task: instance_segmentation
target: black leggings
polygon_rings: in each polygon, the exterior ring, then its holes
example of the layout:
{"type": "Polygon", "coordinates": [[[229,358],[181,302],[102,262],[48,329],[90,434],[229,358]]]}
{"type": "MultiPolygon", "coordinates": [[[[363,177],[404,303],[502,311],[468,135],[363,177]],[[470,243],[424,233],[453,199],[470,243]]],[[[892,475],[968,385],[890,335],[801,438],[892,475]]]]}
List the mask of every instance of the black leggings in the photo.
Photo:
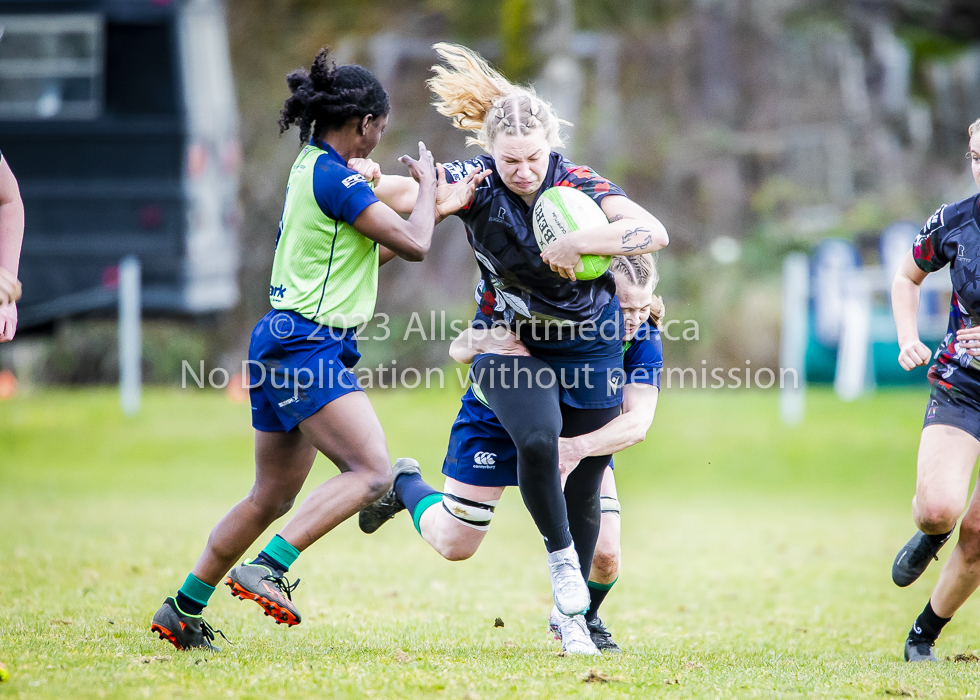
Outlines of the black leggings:
{"type": "Polygon", "coordinates": [[[609,461],[609,455],[583,459],[569,476],[562,494],[559,470],[558,437],[573,437],[593,431],[608,423],[620,413],[620,406],[600,409],[576,409],[560,403],[558,383],[552,368],[540,359],[524,356],[484,355],[472,367],[472,374],[490,406],[515,443],[518,454],[517,470],[519,487],[527,509],[543,537],[550,553],[574,543],[582,568],[584,578],[588,580],[601,520],[599,494],[604,469],[609,461]]]}

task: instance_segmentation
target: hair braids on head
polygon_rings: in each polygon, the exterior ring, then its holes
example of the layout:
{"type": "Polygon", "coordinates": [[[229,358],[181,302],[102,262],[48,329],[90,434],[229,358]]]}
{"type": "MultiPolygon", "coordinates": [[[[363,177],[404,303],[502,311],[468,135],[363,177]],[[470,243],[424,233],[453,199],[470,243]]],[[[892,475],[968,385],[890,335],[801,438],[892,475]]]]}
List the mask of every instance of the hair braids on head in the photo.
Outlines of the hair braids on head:
{"type": "Polygon", "coordinates": [[[531,87],[513,85],[476,53],[462,46],[438,42],[433,46],[446,65],[436,65],[431,68],[436,75],[426,82],[435,96],[433,103],[439,113],[452,118],[454,127],[478,134],[467,138],[467,145],[476,144],[488,151],[498,134],[523,135],[541,129],[551,148],[564,146],[560,128],[570,123],[558,118],[549,104],[539,98],[531,87]]]}
{"type": "Polygon", "coordinates": [[[385,118],[390,110],[389,98],[377,78],[364,67],[357,65],[344,65],[337,67],[329,58],[329,48],[322,48],[317,54],[309,71],[302,69],[294,70],[287,75],[287,84],[292,94],[285,102],[278,121],[281,134],[294,124],[299,127],[301,143],[308,141],[311,135],[317,136],[327,129],[341,126],[353,117],[362,118],[368,115],[385,118]]]}
{"type": "MultiPolygon", "coordinates": [[[[614,256],[610,264],[610,268],[614,273],[619,275],[628,283],[634,286],[644,287],[649,283],[652,291],[656,289],[659,279],[659,274],[652,254],[648,253],[642,255],[630,256],[614,256]]],[[[665,314],[665,307],[662,297],[652,294],[651,303],[650,321],[659,329],[665,314]]]]}

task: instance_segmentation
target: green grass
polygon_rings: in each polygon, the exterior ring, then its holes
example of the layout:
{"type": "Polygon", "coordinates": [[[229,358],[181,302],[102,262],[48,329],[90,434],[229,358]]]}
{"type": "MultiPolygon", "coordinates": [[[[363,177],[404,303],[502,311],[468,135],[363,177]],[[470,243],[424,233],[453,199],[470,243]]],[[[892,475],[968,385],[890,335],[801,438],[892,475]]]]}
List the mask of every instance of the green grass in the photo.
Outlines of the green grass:
{"type": "MultiPolygon", "coordinates": [[[[147,393],[141,415],[123,419],[112,391],[48,392],[0,403],[0,658],[12,674],[0,697],[207,697],[474,698],[765,697],[978,697],[980,664],[954,663],[914,668],[899,660],[904,636],[936,580],[937,565],[909,590],[895,588],[888,578],[893,555],[912,532],[909,503],[914,484],[914,460],[925,397],[923,391],[884,393],[847,405],[822,390],[810,392],[806,423],[790,430],[778,424],[775,392],[666,392],[649,439],[617,459],[624,532],[624,572],[602,610],[626,653],[599,659],[562,658],[544,630],[551,601],[542,545],[514,489],[507,491],[484,547],[471,561],[446,563],[426,546],[403,515],[369,538],[348,522],[303,554],[293,571],[304,580],[295,596],[306,620],[294,630],[279,629],[254,606],[218,590],[207,616],[234,641],[218,655],[176,652],[147,631],[152,613],[185,577],[217,519],[251,486],[252,440],[247,406],[229,404],[220,393],[156,390],[147,393]],[[583,683],[589,670],[612,677],[609,682],[583,683]]],[[[450,391],[373,393],[393,455],[415,455],[436,480],[457,402],[450,391]]],[[[948,627],[937,652],[946,657],[980,647],[978,604],[971,601],[948,627]]],[[[333,473],[323,460],[313,469],[312,486],[333,473]]]]}

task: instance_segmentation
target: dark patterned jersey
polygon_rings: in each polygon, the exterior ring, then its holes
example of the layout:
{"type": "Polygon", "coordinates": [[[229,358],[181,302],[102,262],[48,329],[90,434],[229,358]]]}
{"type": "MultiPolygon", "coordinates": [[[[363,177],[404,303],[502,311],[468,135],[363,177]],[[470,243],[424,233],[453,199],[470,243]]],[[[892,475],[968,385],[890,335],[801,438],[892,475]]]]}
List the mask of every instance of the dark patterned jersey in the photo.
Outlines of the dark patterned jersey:
{"type": "MultiPolygon", "coordinates": [[[[611,271],[594,280],[573,282],[558,275],[542,260],[532,227],[532,208],[505,186],[497,174],[494,160],[486,155],[471,159],[444,164],[448,181],[454,182],[480,167],[495,171],[479,185],[470,204],[455,214],[465,223],[468,240],[475,253],[483,282],[484,303],[492,302],[495,316],[511,323],[515,317],[543,317],[575,322],[595,322],[615,294],[615,283],[611,271]]],[[[547,174],[539,192],[554,186],[570,186],[585,192],[598,204],[607,195],[624,195],[623,190],[585,166],[577,166],[558,153],[551,152],[547,174]]]]}
{"type": "Polygon", "coordinates": [[[953,291],[951,299],[948,331],[935,356],[936,366],[930,369],[930,374],[937,373],[944,380],[949,380],[960,367],[980,372],[980,359],[970,357],[955,340],[956,330],[980,326],[980,225],[978,225],[980,193],[967,199],[940,207],[926,223],[917,237],[912,250],[913,258],[917,266],[925,272],[936,272],[949,263],[953,291]]]}

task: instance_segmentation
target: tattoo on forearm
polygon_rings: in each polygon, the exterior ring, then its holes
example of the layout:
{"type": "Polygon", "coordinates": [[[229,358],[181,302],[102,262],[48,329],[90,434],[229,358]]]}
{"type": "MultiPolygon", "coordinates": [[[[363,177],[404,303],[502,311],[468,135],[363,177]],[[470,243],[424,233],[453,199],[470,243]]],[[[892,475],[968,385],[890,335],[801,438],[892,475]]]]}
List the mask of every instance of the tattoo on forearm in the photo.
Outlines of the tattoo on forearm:
{"type": "Polygon", "coordinates": [[[609,221],[610,223],[614,223],[619,221],[625,218],[624,215],[618,214],[617,214],[610,218],[609,221]]]}
{"type": "Polygon", "coordinates": [[[650,229],[642,227],[638,227],[631,230],[627,230],[622,237],[622,248],[623,252],[629,252],[644,248],[652,243],[652,235],[647,235],[645,239],[639,243],[632,243],[633,239],[640,233],[649,233],[650,229]]]}

